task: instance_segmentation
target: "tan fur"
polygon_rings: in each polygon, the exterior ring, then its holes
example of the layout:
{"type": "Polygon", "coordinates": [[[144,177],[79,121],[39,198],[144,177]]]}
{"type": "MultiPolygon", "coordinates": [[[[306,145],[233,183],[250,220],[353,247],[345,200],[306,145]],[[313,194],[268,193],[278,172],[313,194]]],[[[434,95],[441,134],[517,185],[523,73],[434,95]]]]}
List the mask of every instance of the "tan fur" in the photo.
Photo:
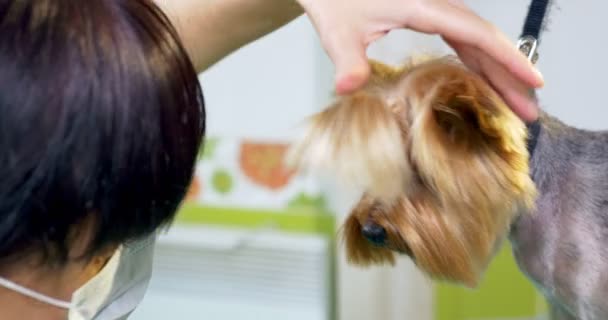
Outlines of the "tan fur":
{"type": "Polygon", "coordinates": [[[377,197],[394,198],[401,194],[411,171],[402,147],[404,143],[399,122],[379,95],[362,91],[340,100],[311,119],[309,128],[302,140],[290,149],[288,156],[290,166],[310,168],[332,172],[341,177],[344,183],[364,188],[377,197]]]}
{"type": "Polygon", "coordinates": [[[315,115],[303,139],[292,145],[291,162],[300,168],[324,168],[346,183],[354,183],[366,192],[345,223],[342,234],[350,261],[361,265],[394,263],[394,252],[409,254],[417,265],[434,278],[457,282],[469,286],[476,285],[516,215],[532,206],[536,195],[536,190],[529,176],[526,127],[489,85],[454,58],[442,57],[410,63],[394,68],[372,60],[372,79],[366,87],[348,96],[341,97],[329,108],[315,115]],[[362,225],[370,221],[385,228],[389,237],[384,247],[373,247],[361,234],[362,225]]]}

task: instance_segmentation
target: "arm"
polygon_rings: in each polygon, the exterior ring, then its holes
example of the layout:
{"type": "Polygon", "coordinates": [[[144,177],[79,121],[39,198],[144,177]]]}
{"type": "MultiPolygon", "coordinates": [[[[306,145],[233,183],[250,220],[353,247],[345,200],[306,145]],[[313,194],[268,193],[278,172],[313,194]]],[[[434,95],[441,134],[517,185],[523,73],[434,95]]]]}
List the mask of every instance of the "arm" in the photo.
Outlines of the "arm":
{"type": "Polygon", "coordinates": [[[155,0],[172,21],[177,30],[198,72],[202,72],[226,56],[246,45],[272,32],[298,17],[303,13],[302,7],[295,0],[155,0]]]}

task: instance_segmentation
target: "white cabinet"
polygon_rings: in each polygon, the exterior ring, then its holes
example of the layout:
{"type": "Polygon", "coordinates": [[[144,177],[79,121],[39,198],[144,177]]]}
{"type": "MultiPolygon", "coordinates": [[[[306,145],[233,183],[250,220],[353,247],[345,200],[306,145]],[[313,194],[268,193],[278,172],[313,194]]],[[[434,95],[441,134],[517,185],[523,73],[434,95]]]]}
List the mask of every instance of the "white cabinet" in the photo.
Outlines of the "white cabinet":
{"type": "Polygon", "coordinates": [[[203,227],[178,227],[172,228],[168,234],[161,236],[157,244],[153,277],[144,301],[132,316],[132,320],[199,320],[233,320],[252,319],[275,320],[330,320],[331,308],[331,242],[323,236],[290,234],[268,230],[249,230],[203,227]]]}

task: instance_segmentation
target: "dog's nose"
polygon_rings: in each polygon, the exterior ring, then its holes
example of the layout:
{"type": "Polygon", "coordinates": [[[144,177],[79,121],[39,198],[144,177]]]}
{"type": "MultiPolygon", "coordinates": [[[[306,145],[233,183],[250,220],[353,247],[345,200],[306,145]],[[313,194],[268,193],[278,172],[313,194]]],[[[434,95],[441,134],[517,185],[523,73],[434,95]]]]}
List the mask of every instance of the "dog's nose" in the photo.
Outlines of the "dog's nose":
{"type": "Polygon", "coordinates": [[[361,232],[363,236],[369,241],[375,245],[381,245],[385,244],[386,239],[387,235],[385,229],[379,225],[374,223],[367,223],[363,225],[361,232]]]}

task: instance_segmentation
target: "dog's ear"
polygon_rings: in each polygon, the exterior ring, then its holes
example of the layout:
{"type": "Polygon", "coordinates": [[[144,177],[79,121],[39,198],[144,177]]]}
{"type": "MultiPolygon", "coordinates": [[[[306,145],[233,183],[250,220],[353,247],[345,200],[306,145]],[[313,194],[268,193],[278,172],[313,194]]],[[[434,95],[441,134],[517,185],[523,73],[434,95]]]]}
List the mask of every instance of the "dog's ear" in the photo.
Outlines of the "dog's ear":
{"type": "Polygon", "coordinates": [[[428,116],[433,118],[428,124],[434,124],[444,135],[448,142],[470,146],[478,145],[484,141],[501,146],[509,143],[500,139],[507,139],[511,136],[507,125],[518,124],[515,116],[498,94],[481,77],[462,66],[452,62],[440,61],[419,69],[413,83],[414,89],[425,108],[430,108],[428,116]]]}
{"type": "Polygon", "coordinates": [[[456,199],[473,199],[477,195],[487,195],[487,199],[476,199],[475,205],[495,203],[499,200],[513,199],[524,197],[527,206],[534,189],[529,177],[527,142],[527,131],[524,123],[510,109],[488,82],[461,64],[450,60],[436,60],[420,66],[410,73],[406,89],[413,119],[410,137],[412,160],[421,173],[425,182],[439,195],[456,199]]]}
{"type": "Polygon", "coordinates": [[[528,154],[526,147],[527,131],[524,122],[516,116],[500,96],[484,79],[461,64],[450,60],[439,59],[419,67],[413,74],[408,88],[412,99],[411,107],[415,109],[413,113],[416,117],[412,134],[412,141],[424,141],[428,146],[423,149],[449,149],[448,153],[458,154],[457,159],[487,153],[494,153],[504,161],[527,170],[527,166],[528,154]]]}
{"type": "Polygon", "coordinates": [[[459,94],[456,88],[448,88],[446,89],[440,89],[441,93],[432,104],[433,114],[437,125],[452,143],[457,143],[465,141],[470,142],[473,140],[489,137],[498,137],[495,127],[491,126],[488,120],[491,118],[490,111],[484,110],[484,106],[493,106],[492,101],[484,96],[475,97],[459,94]]]}

